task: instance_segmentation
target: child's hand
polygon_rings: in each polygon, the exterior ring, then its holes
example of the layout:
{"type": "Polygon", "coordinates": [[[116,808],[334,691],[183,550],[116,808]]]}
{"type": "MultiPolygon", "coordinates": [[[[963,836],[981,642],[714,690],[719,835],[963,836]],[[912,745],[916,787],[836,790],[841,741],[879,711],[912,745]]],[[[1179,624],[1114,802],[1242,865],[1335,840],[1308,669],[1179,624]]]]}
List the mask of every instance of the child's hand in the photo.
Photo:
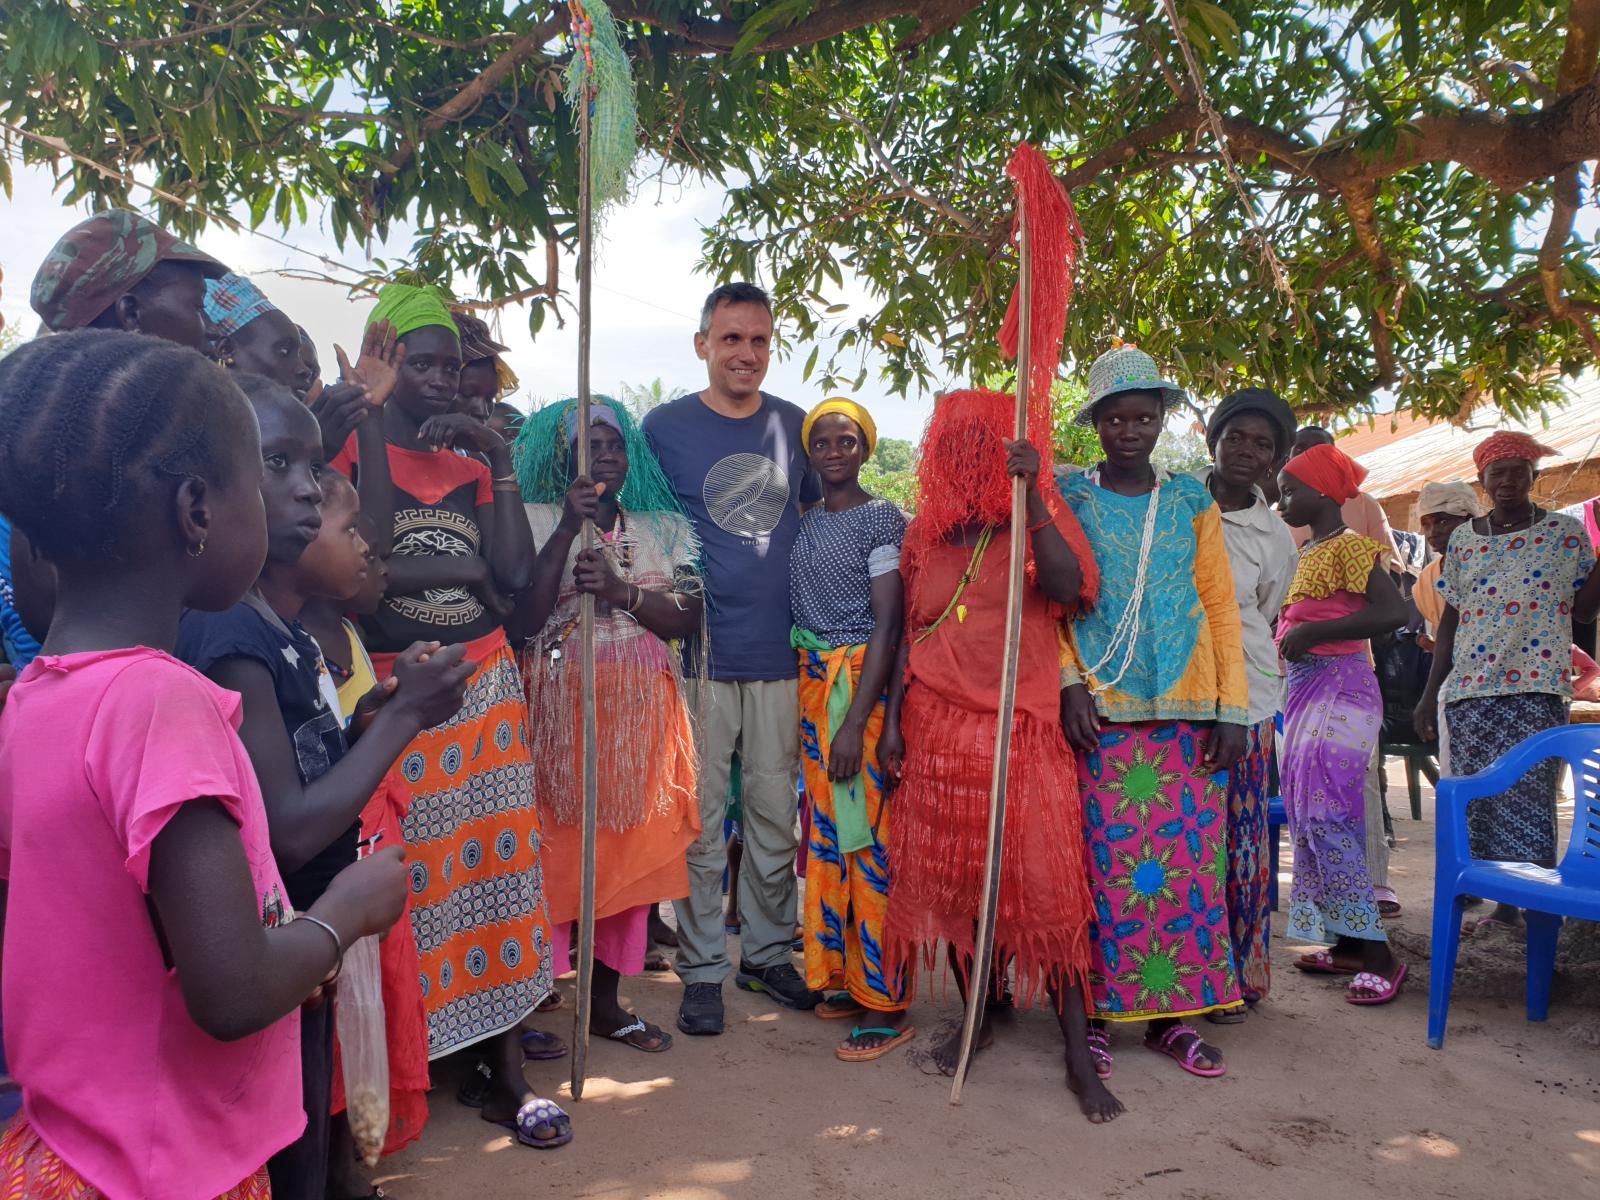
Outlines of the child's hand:
{"type": "Polygon", "coordinates": [[[412,645],[396,659],[393,675],[399,684],[390,705],[415,724],[418,730],[431,728],[453,718],[461,707],[467,684],[478,665],[467,658],[465,647],[459,644],[440,648],[438,643],[419,643],[412,645]]]}
{"type": "Polygon", "coordinates": [[[358,700],[350,720],[348,730],[352,740],[365,732],[370,726],[377,715],[394,694],[398,686],[398,681],[392,676],[371,689],[358,700]]]}
{"type": "Polygon", "coordinates": [[[352,433],[370,412],[367,389],[358,383],[342,380],[332,385],[322,388],[314,401],[308,393],[307,403],[321,430],[325,457],[330,461],[341,451],[352,433]]]}
{"type": "Polygon", "coordinates": [[[347,867],[336,876],[310,912],[347,933],[355,929],[355,938],[386,933],[401,918],[406,901],[408,882],[403,849],[397,845],[380,849],[347,867]]]}

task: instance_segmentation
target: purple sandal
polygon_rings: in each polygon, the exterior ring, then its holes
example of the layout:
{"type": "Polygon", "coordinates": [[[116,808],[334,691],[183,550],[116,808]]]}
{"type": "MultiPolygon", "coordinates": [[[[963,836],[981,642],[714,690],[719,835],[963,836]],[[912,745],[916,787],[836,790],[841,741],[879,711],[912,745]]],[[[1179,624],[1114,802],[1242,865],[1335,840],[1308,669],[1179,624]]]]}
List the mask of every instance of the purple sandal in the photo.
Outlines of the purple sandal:
{"type": "Polygon", "coordinates": [[[1199,1077],[1220,1077],[1226,1073],[1226,1064],[1219,1062],[1209,1068],[1196,1067],[1196,1060],[1203,1056],[1204,1050],[1210,1050],[1219,1058],[1214,1049],[1206,1045],[1197,1031],[1179,1022],[1155,1040],[1146,1039],[1145,1045],[1152,1051],[1173,1059],[1184,1071],[1199,1077]],[[1189,1040],[1183,1044],[1178,1044],[1186,1035],[1189,1040]]]}
{"type": "Polygon", "coordinates": [[[536,1097],[521,1106],[513,1119],[491,1122],[512,1131],[520,1143],[536,1149],[553,1149],[570,1143],[574,1136],[569,1115],[551,1100],[536,1097]],[[553,1136],[542,1138],[536,1137],[536,1130],[544,1126],[554,1131],[553,1136]]]}
{"type": "Polygon", "coordinates": [[[563,1058],[568,1054],[568,1047],[565,1041],[556,1035],[537,1030],[526,1030],[520,1035],[525,1059],[531,1061],[548,1061],[563,1058]]]}

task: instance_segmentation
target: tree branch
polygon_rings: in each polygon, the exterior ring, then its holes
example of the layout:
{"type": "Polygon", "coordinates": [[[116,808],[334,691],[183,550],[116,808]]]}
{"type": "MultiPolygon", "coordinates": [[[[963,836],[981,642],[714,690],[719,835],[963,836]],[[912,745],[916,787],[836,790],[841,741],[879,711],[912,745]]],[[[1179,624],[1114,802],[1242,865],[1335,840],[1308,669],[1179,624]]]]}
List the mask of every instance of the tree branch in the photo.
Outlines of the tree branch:
{"type": "MultiPolygon", "coordinates": [[[[424,140],[450,122],[461,119],[471,112],[523,62],[542,51],[546,44],[561,31],[567,20],[565,7],[554,10],[546,20],[522,35],[491,63],[422,121],[418,140],[424,140]]],[[[404,168],[416,153],[416,143],[409,139],[401,143],[390,160],[394,174],[404,168]]]]}
{"type": "MultiPolygon", "coordinates": [[[[897,17],[914,17],[919,29],[902,43],[903,48],[917,45],[953,26],[976,7],[982,0],[844,0],[836,4],[818,7],[811,14],[787,28],[775,29],[755,45],[753,54],[802,48],[855,29],[897,17]]],[[[619,21],[635,21],[681,38],[682,48],[697,52],[726,52],[737,46],[749,24],[760,16],[760,11],[742,21],[725,18],[710,19],[656,12],[648,0],[636,0],[613,7],[613,16],[619,21]]]]}
{"type": "MultiPolygon", "coordinates": [[[[1575,217],[1582,202],[1580,164],[1565,165],[1553,180],[1551,221],[1537,258],[1538,274],[1551,317],[1570,320],[1587,343],[1596,360],[1600,362],[1600,334],[1587,314],[1576,310],[1564,292],[1565,249],[1571,238],[1575,217]]],[[[1596,65],[1600,52],[1600,0],[1570,0],[1567,36],[1558,73],[1557,90],[1564,98],[1577,93],[1582,88],[1600,86],[1600,76],[1596,76],[1596,65]]]]}

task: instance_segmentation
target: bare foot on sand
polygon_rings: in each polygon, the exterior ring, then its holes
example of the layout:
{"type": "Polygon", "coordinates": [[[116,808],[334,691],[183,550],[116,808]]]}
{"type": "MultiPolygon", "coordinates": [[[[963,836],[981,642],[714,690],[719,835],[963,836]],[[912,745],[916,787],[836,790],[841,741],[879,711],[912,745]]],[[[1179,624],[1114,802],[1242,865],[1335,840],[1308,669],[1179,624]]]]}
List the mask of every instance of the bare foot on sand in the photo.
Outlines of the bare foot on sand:
{"type": "Polygon", "coordinates": [[[1110,1122],[1125,1111],[1125,1106],[1106,1087],[1097,1071],[1092,1058],[1087,1053],[1077,1056],[1068,1051],[1066,1057],[1066,1085],[1077,1097],[1081,1111],[1090,1123],[1101,1124],[1110,1122]]]}

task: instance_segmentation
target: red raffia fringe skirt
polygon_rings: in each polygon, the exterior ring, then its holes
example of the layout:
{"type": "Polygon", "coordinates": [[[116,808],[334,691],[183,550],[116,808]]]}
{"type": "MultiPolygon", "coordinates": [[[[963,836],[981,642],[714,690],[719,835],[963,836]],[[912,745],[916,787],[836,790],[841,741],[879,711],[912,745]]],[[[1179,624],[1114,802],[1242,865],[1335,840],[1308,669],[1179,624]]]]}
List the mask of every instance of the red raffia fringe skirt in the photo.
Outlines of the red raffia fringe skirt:
{"type": "MultiPolygon", "coordinates": [[[[894,865],[885,929],[890,961],[898,966],[920,961],[931,971],[942,945],[964,962],[972,958],[984,874],[990,792],[998,716],[955,707],[913,681],[906,694],[901,722],[907,753],[903,779],[891,797],[890,860],[894,865]]],[[[1090,908],[1075,761],[1058,722],[1043,722],[1018,712],[1013,726],[993,971],[997,977],[1014,966],[1016,1002],[1025,1006],[1062,982],[1086,984],[1090,962],[1088,935],[1090,908]]],[[[908,986],[914,991],[915,970],[907,970],[908,986]]]]}
{"type": "MultiPolygon", "coordinates": [[[[40,1139],[23,1114],[19,1113],[0,1135],[0,1195],[37,1200],[107,1200],[106,1194],[86,1181],[40,1139]]],[[[220,1196],[216,1200],[270,1200],[271,1190],[267,1171],[264,1164],[250,1177],[220,1196]]]]}

